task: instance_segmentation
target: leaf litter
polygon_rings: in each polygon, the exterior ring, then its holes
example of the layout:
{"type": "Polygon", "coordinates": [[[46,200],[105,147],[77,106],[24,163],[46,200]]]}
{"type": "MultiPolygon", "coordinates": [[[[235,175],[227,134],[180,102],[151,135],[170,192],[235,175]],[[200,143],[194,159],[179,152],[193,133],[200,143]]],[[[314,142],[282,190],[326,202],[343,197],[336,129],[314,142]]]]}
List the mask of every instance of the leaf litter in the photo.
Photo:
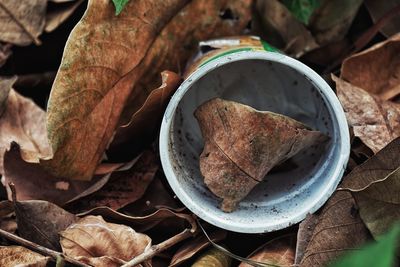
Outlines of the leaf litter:
{"type": "MultiPolygon", "coordinates": [[[[0,228],[10,232],[7,236],[1,229],[0,265],[7,266],[35,264],[40,267],[64,254],[65,262],[72,262],[68,255],[81,259],[77,266],[84,266],[84,262],[100,266],[156,263],[187,264],[233,266],[228,256],[245,261],[243,253],[239,256],[229,253],[233,233],[220,232],[213,226],[207,226],[212,241],[224,245],[207,251],[199,259],[197,254],[211,244],[210,240],[188,229],[193,223],[192,214],[182,206],[167,184],[156,152],[149,148],[156,138],[162,114],[170,98],[181,82],[181,76],[197,50],[198,42],[214,38],[247,34],[258,34],[290,55],[317,63],[313,68],[320,74],[331,66],[339,66],[334,60],[345,58],[340,70],[334,67],[336,88],[354,137],[352,144],[352,160],[348,167],[349,173],[324,207],[297,226],[287,230],[292,236],[297,233],[297,245],[278,231],[279,238],[261,246],[253,242],[245,251],[258,250],[248,258],[259,264],[271,262],[283,266],[294,263],[304,266],[323,266],[334,261],[347,251],[355,250],[373,238],[379,240],[397,221],[398,165],[397,161],[398,136],[399,54],[397,18],[385,19],[386,13],[397,8],[395,1],[380,2],[366,1],[322,1],[317,5],[312,1],[267,1],[175,0],[161,3],[111,0],[89,1],[85,15],[75,28],[67,43],[48,106],[42,103],[47,98],[56,70],[47,53],[54,37],[62,41],[77,22],[76,14],[82,14],[86,2],[77,0],[37,0],[26,3],[0,0],[0,112],[0,166],[3,184],[12,200],[10,181],[15,184],[17,195],[13,201],[6,200],[4,188],[0,189],[0,228]],[[138,251],[117,247],[130,244],[108,234],[110,229],[147,241],[131,245],[138,251]],[[94,239],[66,232],[70,242],[61,253],[60,233],[84,228],[94,239]],[[358,46],[357,35],[370,34],[368,48],[352,56],[349,47],[358,46]],[[37,54],[43,59],[38,66],[30,67],[31,56],[37,54]],[[16,56],[27,55],[22,70],[18,65],[16,56]],[[82,224],[86,220],[102,225],[101,229],[82,224]],[[48,87],[36,91],[36,85],[48,87]],[[151,239],[159,244],[150,247],[151,239]],[[380,30],[384,35],[375,35],[380,30]],[[90,246],[84,251],[79,248],[90,246]],[[170,247],[181,242],[180,246],[170,247]]],[[[359,254],[350,259],[360,262],[377,251],[362,247],[359,254]]],[[[394,249],[388,242],[386,252],[394,249]]]]}

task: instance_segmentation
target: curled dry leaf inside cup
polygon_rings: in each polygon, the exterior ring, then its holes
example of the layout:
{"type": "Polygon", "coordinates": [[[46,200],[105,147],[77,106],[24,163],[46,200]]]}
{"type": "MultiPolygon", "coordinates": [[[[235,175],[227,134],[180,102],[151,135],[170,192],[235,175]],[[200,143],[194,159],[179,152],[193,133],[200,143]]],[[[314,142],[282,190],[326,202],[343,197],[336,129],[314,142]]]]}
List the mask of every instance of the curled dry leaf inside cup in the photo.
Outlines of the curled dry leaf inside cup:
{"type": "Polygon", "coordinates": [[[214,194],[223,199],[221,209],[226,212],[230,212],[234,210],[239,202],[256,186],[273,167],[298,153],[301,150],[318,142],[322,142],[328,138],[318,131],[313,131],[303,124],[286,116],[266,111],[258,111],[248,106],[242,104],[216,98],[200,105],[194,113],[199,123],[205,143],[204,149],[200,157],[200,170],[205,179],[205,183],[214,194]]]}

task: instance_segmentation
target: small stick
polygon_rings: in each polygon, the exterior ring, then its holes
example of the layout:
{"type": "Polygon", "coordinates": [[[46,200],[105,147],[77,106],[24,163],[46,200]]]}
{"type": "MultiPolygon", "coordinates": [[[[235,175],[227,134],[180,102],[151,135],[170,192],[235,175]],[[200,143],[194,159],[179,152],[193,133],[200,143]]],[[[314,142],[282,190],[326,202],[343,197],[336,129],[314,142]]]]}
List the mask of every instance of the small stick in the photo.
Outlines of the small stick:
{"type": "Polygon", "coordinates": [[[57,258],[58,258],[62,257],[65,261],[80,267],[90,267],[90,265],[85,264],[65,255],[61,253],[47,248],[39,245],[35,243],[20,237],[8,232],[1,229],[0,230],[0,236],[12,241],[23,246],[31,249],[38,252],[44,255],[49,256],[55,260],[56,262],[57,258]]]}
{"type": "Polygon", "coordinates": [[[150,249],[147,250],[142,253],[125,264],[120,267],[131,267],[136,266],[145,261],[150,259],[159,253],[186,239],[192,236],[195,232],[196,231],[192,228],[193,229],[186,229],[180,233],[156,245],[151,246],[150,249]]]}

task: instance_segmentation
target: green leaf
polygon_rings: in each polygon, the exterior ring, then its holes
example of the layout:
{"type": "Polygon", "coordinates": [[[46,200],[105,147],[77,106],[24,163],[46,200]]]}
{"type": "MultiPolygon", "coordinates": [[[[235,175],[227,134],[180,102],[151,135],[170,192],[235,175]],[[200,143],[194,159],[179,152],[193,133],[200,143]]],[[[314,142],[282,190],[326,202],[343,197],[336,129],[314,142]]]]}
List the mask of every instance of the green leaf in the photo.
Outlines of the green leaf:
{"type": "Polygon", "coordinates": [[[112,0],[115,6],[116,11],[115,14],[118,15],[119,15],[125,6],[128,2],[130,0],[112,0]]]}
{"type": "Polygon", "coordinates": [[[395,260],[395,256],[397,241],[399,237],[400,231],[400,224],[396,224],[390,231],[380,238],[377,242],[367,245],[363,247],[359,250],[346,255],[341,259],[335,263],[330,266],[332,267],[362,267],[367,266],[386,267],[390,267],[394,266],[395,260]]]}
{"type": "Polygon", "coordinates": [[[305,24],[308,24],[310,18],[314,10],[319,7],[321,1],[319,0],[283,0],[283,3],[291,12],[297,19],[305,24]]]}

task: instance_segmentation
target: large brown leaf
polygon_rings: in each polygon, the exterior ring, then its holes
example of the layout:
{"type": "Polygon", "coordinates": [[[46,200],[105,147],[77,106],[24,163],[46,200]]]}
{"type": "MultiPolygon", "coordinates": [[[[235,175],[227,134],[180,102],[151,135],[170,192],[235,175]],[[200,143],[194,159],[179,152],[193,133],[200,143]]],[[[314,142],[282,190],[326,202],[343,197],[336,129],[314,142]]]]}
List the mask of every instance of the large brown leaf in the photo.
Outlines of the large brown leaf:
{"type": "Polygon", "coordinates": [[[400,156],[400,138],[397,138],[380,151],[374,156],[361,165],[355,168],[346,178],[340,188],[351,191],[360,209],[360,216],[374,237],[376,238],[385,233],[397,222],[400,220],[400,156]]]}
{"type": "Polygon", "coordinates": [[[87,12],[70,36],[60,68],[50,96],[48,122],[49,137],[55,154],[52,160],[44,163],[51,171],[59,176],[85,180],[90,179],[96,166],[101,158],[105,149],[109,143],[116,127],[130,120],[130,116],[142,106],[151,90],[157,87],[159,72],[171,66],[177,66],[176,55],[179,55],[179,67],[189,57],[191,50],[186,50],[186,44],[193,46],[198,38],[209,37],[213,34],[221,33],[228,34],[232,33],[237,34],[239,30],[244,28],[248,21],[249,7],[250,0],[244,1],[193,1],[187,6],[191,8],[178,13],[187,1],[183,0],[155,1],[130,1],[119,16],[115,17],[111,2],[103,0],[101,1],[89,1],[87,12]],[[239,20],[220,22],[219,8],[236,7],[239,20]],[[128,97],[134,100],[127,105],[132,108],[119,123],[120,116],[128,97]],[[201,17],[196,24],[194,18],[198,18],[201,13],[201,17]],[[137,85],[139,81],[147,87],[137,85]],[[210,15],[211,21],[206,20],[210,15]],[[80,38],[81,34],[87,37],[80,38]]]}
{"type": "Polygon", "coordinates": [[[119,266],[123,263],[142,253],[147,248],[151,245],[151,240],[147,235],[135,232],[132,228],[123,225],[108,223],[100,216],[86,216],[75,223],[60,233],[61,237],[60,242],[65,255],[72,257],[82,262],[96,266],[119,266]]]}
{"type": "Polygon", "coordinates": [[[359,215],[352,195],[348,192],[339,192],[334,193],[321,211],[317,218],[317,222],[300,264],[301,267],[318,266],[325,266],[337,258],[345,252],[351,250],[360,246],[368,240],[370,235],[367,229],[364,225],[359,215]]]}
{"type": "MultiPolygon", "coordinates": [[[[295,249],[295,238],[292,234],[288,236],[279,238],[271,240],[261,247],[252,253],[248,258],[254,261],[273,265],[271,266],[275,266],[288,267],[294,265],[295,249]]],[[[238,267],[251,267],[251,265],[247,263],[241,263],[238,267]]]]}
{"type": "Polygon", "coordinates": [[[0,172],[4,175],[3,166],[3,156],[6,149],[9,149],[10,145],[13,141],[17,142],[21,148],[21,155],[24,160],[28,162],[38,162],[40,157],[46,157],[51,155],[51,149],[47,137],[45,123],[45,112],[36,105],[33,101],[22,96],[12,89],[9,93],[4,112],[0,119],[0,172]]]}
{"type": "Polygon", "coordinates": [[[204,103],[196,109],[195,116],[199,123],[205,145],[200,157],[200,169],[206,185],[214,194],[223,199],[221,209],[227,212],[233,211],[240,200],[244,198],[264,177],[274,166],[293,156],[301,150],[313,144],[324,140],[324,135],[317,131],[313,131],[303,124],[283,115],[265,111],[258,111],[248,106],[234,102],[215,98],[204,103]]]}
{"type": "Polygon", "coordinates": [[[192,265],[192,267],[207,267],[211,266],[216,267],[230,267],[232,260],[229,256],[218,249],[216,248],[211,248],[205,252],[201,255],[198,258],[192,265]]]}
{"type": "Polygon", "coordinates": [[[33,42],[36,44],[40,44],[38,37],[42,32],[45,24],[45,17],[47,2],[47,0],[33,0],[27,1],[5,0],[0,0],[0,41],[11,43],[18,45],[28,45],[33,42]]]}
{"type": "Polygon", "coordinates": [[[23,267],[46,267],[47,263],[50,261],[50,257],[43,256],[26,248],[19,246],[8,246],[6,247],[0,246],[0,266],[5,267],[16,267],[14,266],[23,267]]]}
{"type": "Polygon", "coordinates": [[[368,92],[379,96],[383,100],[388,100],[397,96],[400,92],[400,34],[396,34],[386,41],[379,43],[367,49],[348,58],[343,62],[341,70],[341,78],[353,85],[362,88],[368,92]]]}
{"type": "Polygon", "coordinates": [[[332,79],[336,82],[336,86],[338,97],[344,109],[348,123],[353,127],[354,136],[358,137],[375,153],[379,151],[394,139],[400,135],[400,104],[389,101],[385,101],[374,95],[369,93],[362,89],[332,75],[332,79]]]}
{"type": "Polygon", "coordinates": [[[186,2],[185,0],[152,1],[130,1],[120,15],[116,17],[113,9],[112,2],[107,0],[90,0],[84,16],[74,29],[71,34],[65,48],[65,52],[51,92],[48,107],[47,126],[49,138],[54,152],[53,160],[41,162],[57,176],[72,178],[82,180],[90,180],[110,141],[127,98],[130,94],[134,85],[145,71],[143,60],[147,51],[159,33],[166,24],[186,2]]]}

